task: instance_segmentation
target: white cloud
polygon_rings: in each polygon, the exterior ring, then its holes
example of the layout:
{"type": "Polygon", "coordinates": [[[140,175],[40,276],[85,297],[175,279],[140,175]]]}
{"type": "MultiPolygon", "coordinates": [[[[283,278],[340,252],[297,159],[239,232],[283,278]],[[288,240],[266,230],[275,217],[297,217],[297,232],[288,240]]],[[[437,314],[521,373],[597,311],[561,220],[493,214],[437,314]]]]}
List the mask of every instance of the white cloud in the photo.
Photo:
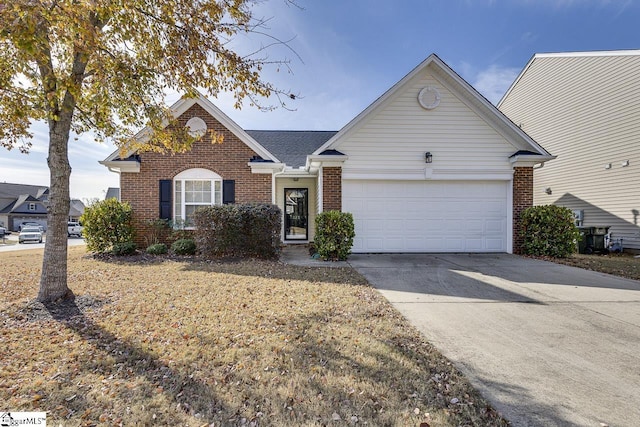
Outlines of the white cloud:
{"type": "Polygon", "coordinates": [[[487,69],[480,71],[476,76],[472,84],[476,90],[477,90],[491,102],[495,105],[499,102],[502,97],[519,74],[520,69],[516,68],[501,67],[497,65],[492,65],[487,69]]]}

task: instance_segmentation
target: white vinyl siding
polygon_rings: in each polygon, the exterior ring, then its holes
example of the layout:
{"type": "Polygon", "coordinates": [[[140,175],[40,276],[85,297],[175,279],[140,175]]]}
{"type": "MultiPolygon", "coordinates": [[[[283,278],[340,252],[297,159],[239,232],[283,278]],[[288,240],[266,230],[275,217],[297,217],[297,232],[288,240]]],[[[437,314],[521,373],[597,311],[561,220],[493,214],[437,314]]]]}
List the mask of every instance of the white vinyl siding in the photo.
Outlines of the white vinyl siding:
{"type": "Polygon", "coordinates": [[[584,226],[597,225],[610,226],[614,238],[624,238],[624,247],[640,249],[640,186],[636,184],[640,181],[640,111],[637,104],[640,97],[640,55],[601,55],[581,56],[577,54],[564,56],[542,55],[533,59],[530,65],[500,105],[502,111],[546,149],[559,157],[534,173],[534,204],[554,204],[584,210],[584,226]],[[550,195],[544,191],[548,188],[552,189],[550,195]],[[628,159],[629,166],[621,166],[628,159]],[[604,168],[610,163],[611,169],[604,168]]]}
{"type": "Polygon", "coordinates": [[[405,87],[367,117],[336,144],[334,148],[349,155],[349,159],[345,162],[343,170],[344,176],[371,171],[375,173],[398,172],[418,174],[425,169],[424,153],[428,151],[433,154],[432,168],[436,174],[438,170],[455,171],[483,171],[512,172],[509,156],[519,151],[450,89],[433,75],[426,71],[407,82],[405,87]],[[426,86],[433,86],[440,92],[441,100],[437,108],[427,111],[418,104],[417,95],[426,86]]]}

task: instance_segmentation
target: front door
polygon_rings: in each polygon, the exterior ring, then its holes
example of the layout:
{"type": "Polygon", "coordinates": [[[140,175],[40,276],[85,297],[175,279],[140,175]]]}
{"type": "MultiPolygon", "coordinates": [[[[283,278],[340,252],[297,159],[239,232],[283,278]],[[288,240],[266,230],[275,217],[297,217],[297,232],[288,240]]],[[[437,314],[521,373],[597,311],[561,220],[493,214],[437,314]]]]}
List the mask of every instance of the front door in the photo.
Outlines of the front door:
{"type": "Polygon", "coordinates": [[[285,210],[285,240],[308,240],[308,188],[287,188],[284,190],[285,210]]]}

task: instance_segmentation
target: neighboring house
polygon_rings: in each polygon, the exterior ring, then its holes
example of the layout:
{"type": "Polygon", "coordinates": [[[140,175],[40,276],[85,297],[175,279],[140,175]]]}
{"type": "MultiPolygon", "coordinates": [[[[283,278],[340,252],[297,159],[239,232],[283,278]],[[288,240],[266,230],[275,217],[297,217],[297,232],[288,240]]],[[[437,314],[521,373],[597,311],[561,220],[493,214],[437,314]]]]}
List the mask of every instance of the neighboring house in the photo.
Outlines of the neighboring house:
{"type": "MultiPolygon", "coordinates": [[[[47,208],[49,193],[48,187],[21,184],[5,183],[0,183],[0,224],[12,231],[19,231],[20,225],[24,222],[34,222],[40,224],[46,231],[47,225],[47,208]]],[[[72,199],[70,205],[69,220],[77,220],[84,211],[84,205],[80,200],[72,199]]]]}
{"type": "MultiPolygon", "coordinates": [[[[178,123],[203,136],[187,153],[169,155],[130,152],[121,159],[118,150],[100,163],[120,174],[121,199],[132,205],[139,238],[143,243],[146,222],[162,217],[189,226],[192,214],[199,206],[224,203],[251,202],[276,203],[283,211],[282,239],[286,243],[305,242],[314,240],[314,218],[320,211],[341,210],[353,213],[356,231],[353,252],[517,252],[521,242],[516,232],[520,211],[532,204],[532,168],[554,158],[508,119],[435,55],[431,55],[338,132],[294,131],[245,131],[204,97],[180,100],[171,107],[178,123]],[[224,135],[221,143],[211,143],[211,132],[224,135]]],[[[147,128],[136,136],[142,140],[151,137],[147,128]]]]}
{"type": "Polygon", "coordinates": [[[114,198],[119,201],[120,199],[120,189],[116,187],[109,187],[106,192],[105,196],[105,200],[112,198],[114,198]]]}
{"type": "Polygon", "coordinates": [[[558,159],[534,171],[534,201],[535,205],[554,204],[571,208],[583,226],[611,226],[612,239],[623,239],[624,248],[640,249],[640,50],[535,54],[500,102],[497,107],[539,143],[556,155],[558,159]]]}
{"type": "Polygon", "coordinates": [[[80,200],[78,199],[71,199],[70,202],[69,221],[78,222],[81,215],[84,213],[85,207],[84,203],[80,200]]]}

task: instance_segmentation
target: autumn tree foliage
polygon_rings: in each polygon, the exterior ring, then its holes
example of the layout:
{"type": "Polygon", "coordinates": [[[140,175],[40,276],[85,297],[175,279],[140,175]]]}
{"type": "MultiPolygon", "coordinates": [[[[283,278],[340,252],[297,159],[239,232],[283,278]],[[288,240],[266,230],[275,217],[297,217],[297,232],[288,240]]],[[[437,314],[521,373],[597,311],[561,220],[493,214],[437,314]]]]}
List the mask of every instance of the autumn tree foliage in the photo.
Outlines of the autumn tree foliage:
{"type": "Polygon", "coordinates": [[[163,132],[171,117],[165,106],[164,93],[169,89],[193,96],[199,88],[214,97],[222,91],[234,93],[238,106],[247,98],[252,105],[274,94],[281,103],[294,96],[279,90],[261,78],[263,66],[286,64],[286,61],[270,61],[262,48],[254,52],[236,52],[234,38],[248,33],[264,35],[264,21],[254,17],[252,0],[15,0],[0,3],[0,146],[28,152],[31,145],[30,125],[35,120],[45,120],[49,129],[48,165],[50,170],[50,195],[47,236],[38,299],[43,302],[74,296],[67,284],[67,257],[66,232],[69,203],[69,181],[71,170],[68,159],[68,143],[71,132],[79,134],[91,130],[100,139],[109,138],[121,147],[160,151],[183,151],[193,142],[187,132],[163,132]],[[132,133],[145,125],[153,129],[153,138],[133,147],[132,133]]]}

